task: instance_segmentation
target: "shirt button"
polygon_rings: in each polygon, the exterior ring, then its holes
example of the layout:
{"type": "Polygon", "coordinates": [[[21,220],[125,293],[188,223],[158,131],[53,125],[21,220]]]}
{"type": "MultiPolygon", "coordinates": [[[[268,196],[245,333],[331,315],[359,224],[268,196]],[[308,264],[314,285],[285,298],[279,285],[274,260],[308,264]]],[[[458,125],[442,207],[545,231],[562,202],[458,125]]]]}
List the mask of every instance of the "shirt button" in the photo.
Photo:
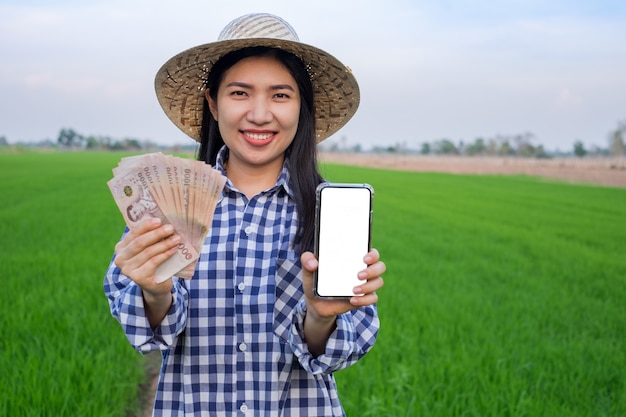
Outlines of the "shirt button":
{"type": "Polygon", "coordinates": [[[247,345],[244,343],[240,343],[239,346],[240,351],[245,352],[247,349],[247,345]]]}
{"type": "Polygon", "coordinates": [[[240,410],[242,413],[246,413],[248,410],[248,406],[244,403],[240,406],[240,410]]]}
{"type": "Polygon", "coordinates": [[[244,231],[247,236],[251,234],[253,230],[251,226],[247,226],[244,230],[244,231]]]}
{"type": "Polygon", "coordinates": [[[246,284],[242,282],[240,283],[239,283],[237,287],[239,291],[243,292],[246,287],[246,284]]]}

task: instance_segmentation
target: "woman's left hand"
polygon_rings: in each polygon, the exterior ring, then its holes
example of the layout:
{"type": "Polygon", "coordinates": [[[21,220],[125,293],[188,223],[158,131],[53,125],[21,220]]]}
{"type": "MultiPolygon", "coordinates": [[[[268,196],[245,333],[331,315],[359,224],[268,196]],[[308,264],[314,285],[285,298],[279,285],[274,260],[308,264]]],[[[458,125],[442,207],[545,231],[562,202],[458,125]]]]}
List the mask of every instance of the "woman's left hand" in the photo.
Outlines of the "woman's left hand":
{"type": "Polygon", "coordinates": [[[365,269],[359,272],[358,276],[362,283],[354,289],[355,296],[344,300],[332,300],[317,298],[314,294],[313,290],[314,272],[318,267],[318,263],[313,253],[309,252],[302,253],[301,260],[303,268],[303,281],[307,311],[312,312],[318,317],[323,318],[331,318],[338,315],[359,307],[375,304],[378,300],[378,296],[376,292],[382,288],[384,283],[382,277],[386,270],[386,265],[381,261],[379,252],[375,249],[371,249],[364,257],[364,261],[367,266],[365,269]]]}

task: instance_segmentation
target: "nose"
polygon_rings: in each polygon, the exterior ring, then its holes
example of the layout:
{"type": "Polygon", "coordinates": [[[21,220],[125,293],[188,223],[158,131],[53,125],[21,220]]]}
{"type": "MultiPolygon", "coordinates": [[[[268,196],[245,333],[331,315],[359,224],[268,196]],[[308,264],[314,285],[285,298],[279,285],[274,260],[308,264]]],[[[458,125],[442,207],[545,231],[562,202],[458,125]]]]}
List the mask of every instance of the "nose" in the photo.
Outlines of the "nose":
{"type": "Polygon", "coordinates": [[[267,99],[263,97],[257,97],[253,100],[251,100],[251,105],[247,113],[246,117],[248,121],[257,125],[262,125],[271,122],[273,118],[273,114],[270,106],[267,99]]]}

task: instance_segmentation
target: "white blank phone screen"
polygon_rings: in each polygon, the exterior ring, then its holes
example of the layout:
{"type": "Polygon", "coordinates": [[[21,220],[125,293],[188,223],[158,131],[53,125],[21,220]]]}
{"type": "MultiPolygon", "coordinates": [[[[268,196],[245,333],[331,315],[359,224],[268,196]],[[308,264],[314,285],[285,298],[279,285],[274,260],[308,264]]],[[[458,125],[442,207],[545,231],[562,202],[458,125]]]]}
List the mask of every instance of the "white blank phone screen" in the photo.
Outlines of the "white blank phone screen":
{"type": "Polygon", "coordinates": [[[318,255],[319,265],[317,274],[317,292],[320,296],[335,297],[347,297],[354,296],[353,288],[363,282],[357,278],[358,272],[364,269],[366,265],[363,260],[369,249],[369,239],[371,194],[368,188],[339,188],[326,187],[321,192],[321,204],[318,247],[318,255]]]}

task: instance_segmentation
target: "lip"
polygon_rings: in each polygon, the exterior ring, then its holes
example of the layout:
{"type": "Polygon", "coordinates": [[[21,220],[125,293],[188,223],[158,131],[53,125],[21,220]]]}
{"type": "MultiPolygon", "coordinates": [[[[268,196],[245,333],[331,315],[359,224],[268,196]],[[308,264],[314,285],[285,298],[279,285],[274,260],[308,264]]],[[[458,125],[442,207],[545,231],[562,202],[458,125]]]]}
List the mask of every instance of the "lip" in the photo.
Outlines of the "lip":
{"type": "Polygon", "coordinates": [[[242,130],[240,132],[246,142],[254,146],[263,146],[273,141],[277,134],[277,131],[267,130],[242,130]]]}

